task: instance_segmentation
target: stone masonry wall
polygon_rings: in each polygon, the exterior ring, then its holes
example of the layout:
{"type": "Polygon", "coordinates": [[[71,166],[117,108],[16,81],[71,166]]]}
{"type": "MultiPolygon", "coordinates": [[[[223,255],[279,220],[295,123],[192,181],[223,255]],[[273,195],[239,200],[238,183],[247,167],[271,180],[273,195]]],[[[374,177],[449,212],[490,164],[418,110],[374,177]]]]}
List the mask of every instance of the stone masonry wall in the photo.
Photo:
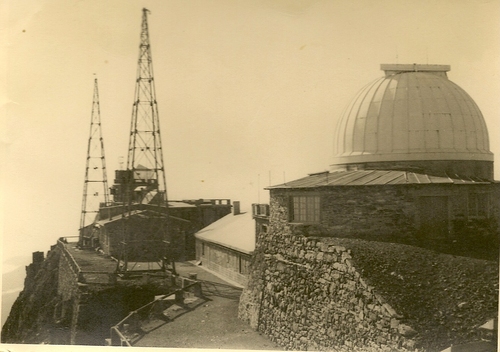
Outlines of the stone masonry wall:
{"type": "Polygon", "coordinates": [[[259,235],[258,244],[248,285],[240,298],[239,316],[254,328],[270,337],[274,341],[287,349],[296,350],[340,350],[350,351],[358,349],[385,350],[398,350],[413,349],[414,342],[411,338],[415,331],[404,323],[399,315],[363,279],[354,266],[349,250],[341,246],[329,245],[313,238],[308,238],[288,232],[278,232],[275,227],[270,233],[259,235]]]}
{"type": "Polygon", "coordinates": [[[61,298],[63,302],[74,298],[77,294],[79,290],[77,282],[78,282],[78,275],[73,268],[70,262],[70,258],[63,254],[60,248],[56,247],[56,251],[60,252],[60,259],[58,264],[59,268],[58,273],[57,288],[58,294],[61,298]]]}
{"type": "MultiPolygon", "coordinates": [[[[286,224],[290,222],[289,205],[291,196],[302,195],[320,195],[321,214],[319,223],[309,224],[295,224],[294,231],[305,236],[338,237],[346,237],[407,244],[434,249],[447,253],[458,255],[473,255],[477,257],[490,260],[498,257],[498,225],[500,217],[500,184],[427,184],[423,185],[346,186],[342,187],[323,187],[303,189],[271,189],[271,211],[270,222],[286,224]],[[420,200],[424,197],[442,197],[447,199],[448,213],[448,230],[440,234],[427,231],[429,227],[422,227],[420,200]],[[488,206],[489,213],[487,217],[478,217],[470,213],[469,203],[475,194],[481,197],[488,206]]],[[[441,206],[437,203],[435,211],[441,210],[441,206]]]]}
{"type": "Polygon", "coordinates": [[[281,222],[288,223],[290,217],[288,212],[290,196],[295,195],[321,195],[321,216],[319,224],[306,225],[302,226],[304,235],[317,236],[341,236],[346,237],[355,236],[359,238],[375,236],[379,239],[391,239],[396,237],[403,242],[411,242],[416,231],[416,215],[417,211],[412,188],[408,187],[386,187],[380,186],[348,187],[323,187],[315,189],[299,189],[287,190],[281,189],[271,190],[271,199],[270,203],[271,211],[270,222],[281,222]],[[402,239],[403,233],[406,238],[402,239]]]}

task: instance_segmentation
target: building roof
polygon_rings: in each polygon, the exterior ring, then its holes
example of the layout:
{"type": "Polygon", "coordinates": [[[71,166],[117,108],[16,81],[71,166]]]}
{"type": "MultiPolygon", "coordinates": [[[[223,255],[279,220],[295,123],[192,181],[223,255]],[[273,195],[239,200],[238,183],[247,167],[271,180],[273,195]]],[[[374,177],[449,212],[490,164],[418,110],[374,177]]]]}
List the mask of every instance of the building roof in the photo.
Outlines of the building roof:
{"type": "Polygon", "coordinates": [[[448,65],[381,65],[381,69],[385,71],[385,76],[369,84],[359,92],[345,110],[336,128],[333,166],[353,163],[424,160],[470,160],[493,161],[493,155],[489,149],[489,140],[487,128],[481,112],[471,97],[461,88],[447,78],[448,65]]]}
{"type": "Polygon", "coordinates": [[[123,216],[127,217],[136,215],[141,214],[142,214],[146,211],[143,210],[131,210],[133,211],[127,212],[124,215],[122,214],[117,215],[113,217],[109,218],[102,219],[97,221],[94,225],[103,226],[109,223],[111,223],[123,220],[123,216]]]}
{"type": "Polygon", "coordinates": [[[489,184],[495,182],[477,177],[466,177],[455,175],[447,177],[415,173],[415,172],[392,170],[358,170],[356,171],[334,172],[324,172],[312,174],[306,177],[278,185],[268,187],[267,189],[300,188],[307,188],[331,186],[358,186],[381,185],[427,184],[489,184]]]}
{"type": "Polygon", "coordinates": [[[250,212],[235,215],[229,214],[199,231],[194,235],[197,239],[216,244],[241,252],[249,254],[255,250],[255,223],[250,212]]]}
{"type": "Polygon", "coordinates": [[[192,204],[190,204],[180,201],[171,201],[169,200],[168,202],[169,208],[196,208],[196,206],[192,204]]]}
{"type": "MultiPolygon", "coordinates": [[[[192,204],[191,204],[181,201],[172,200],[168,200],[168,204],[169,208],[193,208],[197,206],[192,204]]],[[[151,204],[156,197],[158,193],[157,189],[156,190],[151,191],[146,194],[141,202],[143,204],[151,204]]],[[[162,195],[165,200],[165,193],[162,193],[162,195]]],[[[135,190],[137,190],[141,187],[139,187],[135,190]]]]}

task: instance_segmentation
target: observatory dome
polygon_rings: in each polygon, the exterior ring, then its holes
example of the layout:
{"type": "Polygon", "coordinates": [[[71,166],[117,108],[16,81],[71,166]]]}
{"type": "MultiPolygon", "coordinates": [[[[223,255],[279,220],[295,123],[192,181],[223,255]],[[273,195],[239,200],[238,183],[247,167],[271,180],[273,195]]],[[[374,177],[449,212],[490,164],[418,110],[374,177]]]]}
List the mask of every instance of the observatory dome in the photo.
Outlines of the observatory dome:
{"type": "Polygon", "coordinates": [[[451,67],[447,65],[420,65],[382,64],[381,69],[385,72],[385,76],[374,81],[361,90],[346,109],[338,123],[335,134],[333,170],[374,168],[379,169],[417,169],[429,173],[444,173],[493,178],[493,155],[490,151],[487,128],[481,112],[471,97],[461,88],[446,77],[451,67]]]}

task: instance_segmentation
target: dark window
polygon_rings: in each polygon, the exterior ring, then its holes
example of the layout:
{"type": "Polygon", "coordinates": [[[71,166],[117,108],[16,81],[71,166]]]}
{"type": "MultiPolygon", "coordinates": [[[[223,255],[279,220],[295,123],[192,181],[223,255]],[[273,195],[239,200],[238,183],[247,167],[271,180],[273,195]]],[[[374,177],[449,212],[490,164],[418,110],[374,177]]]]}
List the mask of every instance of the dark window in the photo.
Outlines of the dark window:
{"type": "Polygon", "coordinates": [[[292,208],[290,212],[291,218],[290,220],[294,222],[308,222],[308,223],[320,221],[320,196],[293,196],[291,202],[291,208],[292,208]]]}
{"type": "Polygon", "coordinates": [[[239,273],[245,275],[249,273],[249,261],[247,257],[239,255],[239,273]]]}
{"type": "Polygon", "coordinates": [[[488,213],[488,195],[479,193],[470,193],[468,197],[468,213],[469,217],[487,217],[488,213]]]}
{"type": "Polygon", "coordinates": [[[259,207],[259,215],[269,216],[269,205],[267,204],[260,204],[259,207]]]}

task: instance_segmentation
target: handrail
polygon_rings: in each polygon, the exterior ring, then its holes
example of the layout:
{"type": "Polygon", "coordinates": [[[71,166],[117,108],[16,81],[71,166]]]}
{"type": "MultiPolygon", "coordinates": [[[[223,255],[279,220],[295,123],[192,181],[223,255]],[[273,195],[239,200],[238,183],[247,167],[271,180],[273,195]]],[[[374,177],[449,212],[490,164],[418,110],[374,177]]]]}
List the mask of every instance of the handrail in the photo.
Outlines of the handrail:
{"type": "Polygon", "coordinates": [[[194,286],[200,283],[196,281],[184,287],[178,289],[167,294],[163,295],[160,296],[152,301],[141,307],[131,312],[123,319],[118,323],[115,326],[121,325],[122,324],[128,319],[135,314],[151,305],[152,305],[158,301],[162,300],[165,298],[180,292],[184,291],[189,288],[194,286]]]}
{"type": "MultiPolygon", "coordinates": [[[[118,335],[120,337],[120,341],[126,343],[127,347],[132,347],[132,346],[129,341],[128,338],[126,338],[116,326],[112,326],[114,327],[111,327],[111,331],[115,331],[118,335]]],[[[111,337],[111,342],[112,340],[112,335],[111,337]]]]}
{"type": "MultiPolygon", "coordinates": [[[[170,296],[175,295],[188,289],[196,285],[200,285],[198,281],[195,281],[190,284],[186,285],[186,286],[175,290],[167,294],[160,296],[152,301],[141,307],[131,312],[124,318],[119,322],[112,327],[111,326],[111,331],[117,331],[122,341],[125,341],[129,347],[133,347],[130,343],[129,339],[120,332],[120,328],[130,319],[135,316],[139,314],[139,312],[170,296]]],[[[111,337],[111,343],[113,343],[112,335],[111,337]]]]}

